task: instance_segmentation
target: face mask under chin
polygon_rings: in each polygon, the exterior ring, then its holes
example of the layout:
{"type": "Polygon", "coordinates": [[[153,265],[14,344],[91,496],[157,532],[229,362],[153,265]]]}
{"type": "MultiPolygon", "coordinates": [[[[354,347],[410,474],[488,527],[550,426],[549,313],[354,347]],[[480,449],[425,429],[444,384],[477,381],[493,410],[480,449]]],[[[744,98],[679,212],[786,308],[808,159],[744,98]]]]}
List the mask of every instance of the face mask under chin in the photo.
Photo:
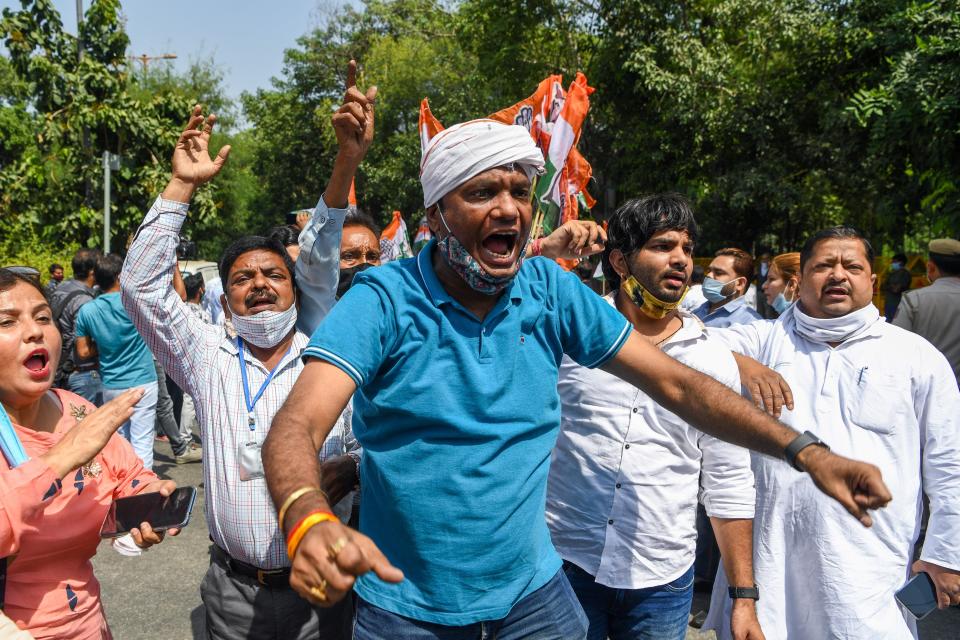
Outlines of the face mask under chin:
{"type": "Polygon", "coordinates": [[[295,300],[288,309],[281,311],[263,311],[254,315],[244,316],[238,315],[231,310],[231,323],[237,333],[243,340],[260,348],[269,348],[278,345],[290,332],[295,327],[298,316],[295,300]]]}
{"type": "Polygon", "coordinates": [[[477,259],[472,256],[451,231],[445,220],[443,212],[438,201],[437,205],[439,216],[447,231],[447,235],[437,243],[437,248],[445,263],[461,277],[473,290],[486,295],[496,295],[503,291],[516,276],[524,259],[526,251],[526,244],[522,247],[513,272],[508,276],[495,276],[486,271],[477,259]]]}
{"type": "Polygon", "coordinates": [[[658,321],[679,307],[689,288],[685,287],[683,293],[676,302],[666,302],[656,297],[638,282],[634,276],[630,276],[621,282],[621,289],[640,309],[647,316],[658,321]]]}

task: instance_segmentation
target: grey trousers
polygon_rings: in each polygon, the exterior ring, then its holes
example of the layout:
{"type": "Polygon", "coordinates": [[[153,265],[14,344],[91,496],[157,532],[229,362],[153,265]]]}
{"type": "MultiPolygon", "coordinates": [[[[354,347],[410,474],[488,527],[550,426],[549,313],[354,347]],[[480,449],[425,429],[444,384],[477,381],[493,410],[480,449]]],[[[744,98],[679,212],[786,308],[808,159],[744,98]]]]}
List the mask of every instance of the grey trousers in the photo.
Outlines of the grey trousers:
{"type": "Polygon", "coordinates": [[[224,566],[212,561],[200,588],[201,596],[206,612],[207,637],[212,640],[349,640],[352,636],[353,603],[349,596],[331,608],[315,608],[289,587],[273,588],[263,586],[253,579],[230,573],[224,566]]]}

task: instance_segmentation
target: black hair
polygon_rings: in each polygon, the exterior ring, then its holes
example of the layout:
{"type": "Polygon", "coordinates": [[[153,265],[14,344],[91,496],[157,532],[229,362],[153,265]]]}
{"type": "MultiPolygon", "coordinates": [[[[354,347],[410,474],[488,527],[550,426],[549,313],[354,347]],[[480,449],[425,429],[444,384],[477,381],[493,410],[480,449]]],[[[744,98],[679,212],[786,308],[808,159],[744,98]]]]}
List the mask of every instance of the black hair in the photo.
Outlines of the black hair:
{"type": "Polygon", "coordinates": [[[100,250],[84,248],[77,251],[71,262],[74,278],[78,280],[84,280],[95,269],[98,258],[102,255],[100,250]]]}
{"type": "Polygon", "coordinates": [[[49,303],[49,299],[38,278],[36,277],[5,268],[0,268],[0,292],[6,291],[12,288],[21,282],[28,284],[37,290],[44,299],[49,303]]]}
{"type": "Polygon", "coordinates": [[[902,253],[896,253],[892,258],[892,262],[901,262],[905,266],[908,259],[906,255],[902,253]]]}
{"type": "Polygon", "coordinates": [[[694,265],[690,281],[691,285],[696,284],[702,284],[704,280],[705,275],[705,271],[703,267],[699,265],[694,265]]]}
{"type": "Polygon", "coordinates": [[[299,228],[289,225],[279,225],[269,229],[266,235],[267,238],[276,239],[285,247],[298,245],[299,236],[300,232],[299,228]]]}
{"type": "Polygon", "coordinates": [[[222,255],[218,270],[225,289],[227,288],[229,272],[236,260],[244,253],[256,250],[264,250],[275,254],[281,257],[289,273],[294,286],[296,285],[295,274],[295,263],[287,252],[285,247],[278,239],[254,235],[239,238],[227,247],[222,255]]]}
{"type": "Polygon", "coordinates": [[[197,296],[204,284],[204,280],[202,274],[196,273],[198,274],[191,274],[183,278],[184,286],[186,291],[187,299],[190,300],[197,296]]]}
{"type": "Polygon", "coordinates": [[[119,255],[110,253],[99,257],[96,262],[94,270],[94,279],[101,292],[105,292],[116,284],[119,278],[122,269],[123,261],[119,255]]]}
{"type": "Polygon", "coordinates": [[[862,242],[868,263],[871,268],[875,256],[873,247],[864,234],[854,227],[842,225],[822,229],[806,240],[800,252],[800,269],[802,273],[806,263],[813,254],[817,244],[823,241],[838,239],[854,239],[862,242]]]}
{"type": "Polygon", "coordinates": [[[942,275],[947,277],[960,276],[960,256],[934,253],[930,253],[929,259],[938,268],[942,275]]]}
{"type": "Polygon", "coordinates": [[[382,231],[371,215],[359,209],[349,211],[345,217],[343,227],[352,226],[361,226],[366,228],[371,231],[379,241],[382,231]]]}
{"type": "Polygon", "coordinates": [[[52,274],[54,271],[58,269],[62,271],[63,269],[62,265],[61,265],[57,263],[54,263],[50,265],[48,269],[48,273],[52,274]]]}
{"type": "Polygon", "coordinates": [[[650,194],[627,202],[619,207],[610,219],[607,231],[608,237],[602,257],[602,268],[605,277],[614,289],[619,288],[621,279],[610,263],[610,255],[613,250],[620,250],[623,255],[627,256],[643,247],[652,236],[659,232],[673,230],[686,231],[693,242],[698,240],[699,232],[690,203],[685,197],[677,193],[650,194]]]}

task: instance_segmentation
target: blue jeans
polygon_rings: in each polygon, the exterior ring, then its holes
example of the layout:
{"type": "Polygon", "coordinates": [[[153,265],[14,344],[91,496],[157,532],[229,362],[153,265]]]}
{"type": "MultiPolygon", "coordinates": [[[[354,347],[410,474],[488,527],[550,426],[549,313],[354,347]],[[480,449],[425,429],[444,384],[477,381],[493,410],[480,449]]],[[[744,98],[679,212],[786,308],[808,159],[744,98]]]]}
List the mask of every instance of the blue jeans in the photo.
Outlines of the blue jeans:
{"type": "Polygon", "coordinates": [[[69,375],[67,385],[70,391],[82,397],[93,404],[98,407],[103,403],[103,390],[100,375],[97,369],[86,371],[75,371],[69,375]]]}
{"type": "Polygon", "coordinates": [[[692,566],[677,579],[664,585],[640,589],[615,589],[598,584],[592,576],[582,569],[570,563],[564,562],[564,570],[589,620],[588,640],[683,640],[686,634],[692,601],[694,572],[692,566]]]}
{"type": "MultiPolygon", "coordinates": [[[[155,431],[154,426],[155,422],[158,391],[157,382],[140,386],[146,391],[134,407],[132,417],[121,426],[118,432],[129,441],[146,469],[152,469],[154,458],[153,454],[155,431]]],[[[124,393],[128,389],[110,389],[104,388],[103,393],[105,403],[124,393]]]]}
{"type": "Polygon", "coordinates": [[[461,627],[448,626],[407,618],[374,606],[358,597],[355,616],[353,640],[585,640],[587,630],[587,621],[572,589],[561,570],[541,588],[525,597],[515,604],[505,619],[481,622],[461,627]]]}

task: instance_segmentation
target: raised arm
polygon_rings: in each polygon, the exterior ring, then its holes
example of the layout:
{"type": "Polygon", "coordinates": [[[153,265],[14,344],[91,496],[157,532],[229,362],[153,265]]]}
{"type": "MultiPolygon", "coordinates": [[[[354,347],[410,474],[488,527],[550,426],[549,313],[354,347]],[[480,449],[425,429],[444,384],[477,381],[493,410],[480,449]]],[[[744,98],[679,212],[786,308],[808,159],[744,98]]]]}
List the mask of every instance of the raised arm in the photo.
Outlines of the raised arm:
{"type": "MultiPolygon", "coordinates": [[[[800,434],[769,416],[717,381],[682,364],[663,353],[634,332],[619,352],[603,368],[646,392],[659,403],[705,433],[726,441],[780,459],[784,458],[784,449],[800,434]]],[[[892,498],[876,466],[841,457],[820,446],[808,446],[797,456],[797,461],[823,492],[835,499],[867,527],[873,522],[866,510],[882,507],[892,498]]]]}
{"type": "Polygon", "coordinates": [[[373,139],[376,87],[370,87],[364,94],[355,86],[356,62],[351,60],[348,67],[347,86],[342,105],[331,119],[338,143],[338,151],[330,178],[309,222],[299,236],[300,256],[296,265],[297,283],[302,295],[297,328],[309,335],[317,328],[334,304],[339,274],[339,252],[343,222],[347,211],[349,190],[357,170],[373,139]]]}
{"type": "Polygon", "coordinates": [[[140,334],[169,375],[188,393],[195,388],[193,383],[206,371],[203,363],[205,346],[216,345],[220,330],[205,323],[189,311],[172,284],[172,275],[177,263],[176,248],[179,243],[179,232],[188,212],[189,202],[196,188],[213,178],[223,166],[229,153],[229,145],[222,148],[214,160],[209,157],[208,147],[215,116],[204,117],[198,104],[187,126],[177,143],[172,158],[172,177],[162,194],[151,207],[129,249],[120,278],[123,305],[140,334]]]}

